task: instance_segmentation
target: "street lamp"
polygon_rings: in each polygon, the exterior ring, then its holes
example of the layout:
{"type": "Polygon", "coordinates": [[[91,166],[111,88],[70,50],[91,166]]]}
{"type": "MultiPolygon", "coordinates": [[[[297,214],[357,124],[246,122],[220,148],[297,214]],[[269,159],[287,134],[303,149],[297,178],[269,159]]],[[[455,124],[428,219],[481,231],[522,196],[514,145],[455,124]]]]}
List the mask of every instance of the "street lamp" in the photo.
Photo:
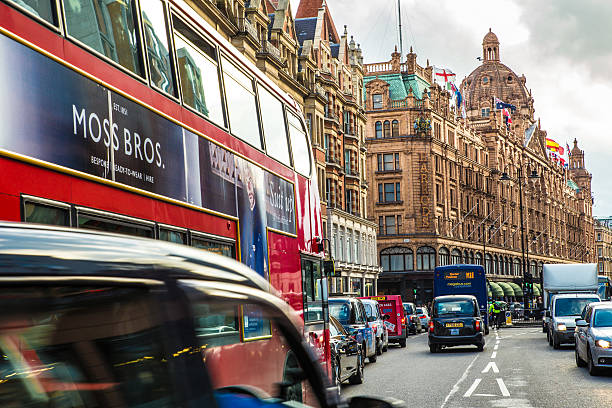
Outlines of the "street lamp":
{"type": "MultiPolygon", "coordinates": [[[[529,269],[526,269],[526,250],[525,244],[524,227],[523,204],[523,193],[522,186],[524,178],[521,166],[517,170],[517,179],[519,187],[519,211],[520,219],[521,241],[522,264],[523,278],[523,282],[527,278],[531,277],[531,273],[529,269]]],[[[533,292],[527,291],[524,297],[524,309],[528,311],[529,301],[533,292]]],[[[503,172],[500,178],[501,181],[512,181],[512,178],[505,172],[503,172]]],[[[527,178],[534,179],[540,178],[539,177],[538,173],[533,169],[527,178]]],[[[527,253],[527,262],[528,260],[528,251],[527,253]]],[[[527,289],[526,285],[524,289],[527,289]]],[[[528,264],[527,268],[529,268],[528,264]]]]}

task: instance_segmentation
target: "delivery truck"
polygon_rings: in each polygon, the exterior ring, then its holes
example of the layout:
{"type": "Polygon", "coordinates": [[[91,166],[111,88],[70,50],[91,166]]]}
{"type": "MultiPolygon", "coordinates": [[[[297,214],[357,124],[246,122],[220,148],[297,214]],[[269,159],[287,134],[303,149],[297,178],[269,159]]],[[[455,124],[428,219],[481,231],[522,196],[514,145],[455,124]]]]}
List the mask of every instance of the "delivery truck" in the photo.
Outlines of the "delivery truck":
{"type": "Polygon", "coordinates": [[[554,295],[569,294],[593,294],[597,295],[599,285],[597,271],[597,265],[594,263],[587,263],[583,264],[543,264],[543,298],[545,313],[543,321],[543,332],[550,334],[549,325],[551,321],[551,301],[554,295]]]}

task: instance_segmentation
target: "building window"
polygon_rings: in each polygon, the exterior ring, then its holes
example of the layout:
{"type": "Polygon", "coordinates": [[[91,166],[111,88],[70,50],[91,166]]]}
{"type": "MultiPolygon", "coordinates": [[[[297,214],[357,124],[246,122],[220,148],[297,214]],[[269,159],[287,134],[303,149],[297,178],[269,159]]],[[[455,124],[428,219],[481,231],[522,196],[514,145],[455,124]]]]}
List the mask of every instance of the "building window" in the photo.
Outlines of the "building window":
{"type": "Polygon", "coordinates": [[[390,171],[399,170],[399,153],[388,153],[386,154],[378,154],[377,157],[378,171],[390,171]]]}
{"type": "Polygon", "coordinates": [[[399,121],[397,120],[393,120],[391,125],[392,133],[392,137],[399,137],[399,121]]]}
{"type": "Polygon", "coordinates": [[[481,117],[489,117],[490,115],[490,108],[482,108],[481,111],[481,117]]]}
{"type": "Polygon", "coordinates": [[[384,249],[380,253],[380,259],[383,272],[413,271],[413,253],[412,249],[403,247],[393,247],[384,249]]]}
{"type": "Polygon", "coordinates": [[[383,108],[382,99],[382,94],[373,94],[372,98],[373,100],[373,109],[381,109],[383,108]]]}
{"type": "Polygon", "coordinates": [[[397,202],[401,201],[401,193],[400,182],[394,183],[379,183],[378,186],[379,199],[379,203],[386,203],[397,202]]]}
{"type": "Polygon", "coordinates": [[[396,222],[396,218],[393,214],[392,216],[385,216],[385,234],[388,235],[396,235],[397,233],[396,222]]]}
{"type": "Polygon", "coordinates": [[[451,253],[451,264],[459,264],[462,262],[462,258],[461,253],[459,250],[455,249],[453,249],[451,253]]]}
{"type": "Polygon", "coordinates": [[[390,136],[390,122],[387,120],[385,120],[383,125],[384,135],[385,138],[389,138],[390,136]]]}
{"type": "Polygon", "coordinates": [[[416,269],[419,271],[433,270],[435,267],[435,259],[436,253],[434,249],[430,247],[426,246],[427,247],[421,247],[417,249],[416,261],[416,269]]]}
{"type": "Polygon", "coordinates": [[[382,123],[379,121],[378,120],[375,124],[375,138],[382,138],[382,123]]]}
{"type": "Polygon", "coordinates": [[[447,248],[443,247],[439,249],[439,265],[442,266],[448,265],[450,264],[449,251],[447,248]]]}

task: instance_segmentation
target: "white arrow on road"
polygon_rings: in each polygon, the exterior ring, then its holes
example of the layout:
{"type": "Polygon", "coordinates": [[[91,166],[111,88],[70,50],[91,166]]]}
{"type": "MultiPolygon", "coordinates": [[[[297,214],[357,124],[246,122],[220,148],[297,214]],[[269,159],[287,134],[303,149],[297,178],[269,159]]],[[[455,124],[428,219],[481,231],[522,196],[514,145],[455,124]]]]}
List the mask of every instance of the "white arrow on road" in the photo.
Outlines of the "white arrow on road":
{"type": "Polygon", "coordinates": [[[489,362],[488,364],[482,372],[482,373],[486,373],[490,371],[492,368],[494,373],[499,373],[499,370],[495,362],[489,362]]]}

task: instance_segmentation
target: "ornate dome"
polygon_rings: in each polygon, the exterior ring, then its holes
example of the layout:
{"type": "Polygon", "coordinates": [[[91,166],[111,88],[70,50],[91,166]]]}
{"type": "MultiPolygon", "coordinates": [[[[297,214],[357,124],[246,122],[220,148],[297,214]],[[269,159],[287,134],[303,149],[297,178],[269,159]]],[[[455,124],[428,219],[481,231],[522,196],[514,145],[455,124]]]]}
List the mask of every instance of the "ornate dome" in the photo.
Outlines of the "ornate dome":
{"type": "Polygon", "coordinates": [[[514,71],[499,61],[499,42],[497,36],[490,30],[483,39],[483,63],[478,67],[463,80],[461,87],[466,103],[466,109],[474,115],[479,115],[482,108],[488,108],[493,109],[493,98],[497,97],[504,102],[515,105],[517,109],[526,108],[528,113],[532,107],[533,101],[525,85],[526,80],[524,76],[519,77],[514,71]]]}

